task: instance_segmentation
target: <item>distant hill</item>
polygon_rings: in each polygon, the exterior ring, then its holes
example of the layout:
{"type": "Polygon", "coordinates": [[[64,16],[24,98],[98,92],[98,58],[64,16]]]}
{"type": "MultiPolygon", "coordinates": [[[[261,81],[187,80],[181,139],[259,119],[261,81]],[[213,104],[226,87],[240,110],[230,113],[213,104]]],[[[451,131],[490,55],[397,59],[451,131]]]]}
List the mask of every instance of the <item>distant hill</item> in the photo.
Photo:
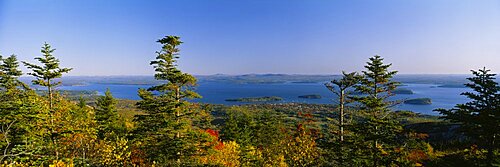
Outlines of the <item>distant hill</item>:
{"type": "MultiPolygon", "coordinates": [[[[199,82],[221,82],[241,84],[278,84],[282,83],[299,84],[308,84],[315,83],[319,84],[328,82],[334,79],[339,79],[341,75],[312,75],[290,74],[254,74],[236,75],[217,74],[213,75],[195,75],[199,82]]],[[[93,84],[109,84],[132,85],[155,85],[165,83],[165,81],[161,81],[155,80],[153,76],[66,76],[61,79],[64,86],[73,86],[93,84]]],[[[430,75],[422,74],[416,75],[403,74],[395,76],[394,80],[403,83],[426,84],[434,84],[443,87],[463,87],[463,84],[469,82],[465,79],[470,75],[450,75],[442,74],[436,75],[434,74],[430,75]]],[[[28,77],[24,76],[19,79],[27,84],[31,84],[32,77],[28,77]]]]}

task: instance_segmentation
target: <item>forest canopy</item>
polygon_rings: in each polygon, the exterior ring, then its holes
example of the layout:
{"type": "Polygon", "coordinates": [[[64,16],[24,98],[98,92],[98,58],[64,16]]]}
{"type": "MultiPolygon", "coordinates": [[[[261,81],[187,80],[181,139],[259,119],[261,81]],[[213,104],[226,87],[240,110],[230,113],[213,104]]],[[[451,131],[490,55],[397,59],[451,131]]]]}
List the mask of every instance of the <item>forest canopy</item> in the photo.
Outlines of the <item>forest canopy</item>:
{"type": "MultiPolygon", "coordinates": [[[[421,115],[410,111],[395,111],[393,107],[404,102],[390,98],[398,94],[412,94],[411,90],[400,88],[401,84],[393,79],[399,73],[379,55],[371,56],[364,66],[364,70],[357,72],[343,72],[340,78],[334,78],[322,87],[339,98],[333,99],[331,104],[279,103],[263,103],[229,106],[191,102],[201,97],[194,88],[199,84],[197,78],[181,70],[178,63],[182,56],[180,48],[183,42],[179,36],[166,36],[156,41],[160,46],[150,63],[154,70],[155,85],[138,91],[139,100],[116,99],[109,89],[102,95],[80,93],[69,95],[56,90],[62,84],[59,78],[73,70],[61,67],[56,50],[48,43],[43,44],[40,57],[34,57],[37,63],[21,62],[31,71],[27,74],[34,77],[31,85],[20,81],[19,77],[24,74],[20,69],[20,63],[15,55],[0,58],[0,166],[302,166],[489,166],[500,165],[497,137],[500,133],[500,88],[493,74],[486,68],[471,71],[473,75],[464,86],[472,89],[461,94],[471,100],[452,109],[438,109],[440,116],[421,115]],[[35,85],[44,89],[34,89],[35,85]]],[[[268,97],[227,99],[231,101],[281,101],[280,97],[268,97]]],[[[319,95],[312,94],[300,96],[304,98],[323,98],[319,95]]]]}

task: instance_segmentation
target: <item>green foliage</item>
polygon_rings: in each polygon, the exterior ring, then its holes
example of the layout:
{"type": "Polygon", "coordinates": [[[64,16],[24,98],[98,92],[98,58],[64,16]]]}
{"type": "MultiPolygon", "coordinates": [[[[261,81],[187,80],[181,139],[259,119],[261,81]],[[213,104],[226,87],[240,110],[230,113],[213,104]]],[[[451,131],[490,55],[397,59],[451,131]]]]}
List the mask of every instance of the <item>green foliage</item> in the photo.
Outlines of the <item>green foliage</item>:
{"type": "MultiPolygon", "coordinates": [[[[98,126],[98,138],[103,139],[106,137],[110,138],[114,138],[118,136],[123,136],[126,134],[126,130],[125,123],[119,116],[116,107],[117,101],[112,95],[108,88],[105,93],[105,95],[97,98],[97,107],[95,111],[95,115],[98,126]]],[[[82,104],[80,101],[80,107],[82,104]]]]}
{"type": "Polygon", "coordinates": [[[156,60],[150,62],[156,70],[155,78],[166,83],[151,87],[146,90],[143,89],[139,90],[139,95],[142,100],[137,103],[137,107],[145,111],[146,115],[140,115],[136,116],[135,121],[137,124],[136,134],[137,138],[144,144],[144,148],[149,160],[162,163],[175,164],[181,164],[189,160],[191,156],[195,154],[198,149],[196,146],[199,142],[198,134],[198,130],[192,126],[192,121],[198,113],[203,111],[192,108],[192,104],[186,101],[186,99],[199,98],[198,94],[191,90],[192,86],[196,86],[196,79],[192,76],[186,73],[181,72],[177,67],[177,60],[179,57],[179,50],[177,47],[182,43],[179,37],[175,36],[168,36],[157,41],[162,45],[162,49],[157,52],[156,60]]]}
{"type": "MultiPolygon", "coordinates": [[[[342,72],[343,74],[342,78],[337,80],[333,80],[325,84],[326,88],[328,89],[336,95],[337,95],[339,100],[338,105],[339,112],[337,114],[337,118],[338,132],[331,130],[332,129],[327,130],[327,133],[337,133],[338,135],[338,140],[324,140],[327,150],[327,156],[331,157],[332,161],[336,159],[339,166],[344,166],[344,162],[346,158],[344,150],[344,140],[345,134],[344,130],[346,122],[345,121],[346,116],[345,113],[345,104],[352,102],[349,94],[348,89],[358,84],[362,76],[358,75],[356,72],[348,73],[342,72]],[[331,154],[333,154],[336,153],[336,158],[333,158],[331,154]]],[[[328,119],[334,119],[329,117],[328,119]]],[[[333,124],[330,121],[329,124],[333,124]]]]}
{"type": "MultiPolygon", "coordinates": [[[[235,141],[241,145],[241,162],[242,166],[308,166],[321,163],[318,160],[320,151],[316,143],[318,129],[311,128],[314,126],[309,118],[288,124],[285,121],[283,115],[272,110],[254,109],[246,107],[231,107],[226,110],[225,124],[222,129],[222,139],[225,141],[235,141]]],[[[311,114],[304,114],[309,116],[311,114]]]]}
{"type": "Polygon", "coordinates": [[[21,70],[17,69],[19,68],[19,63],[16,56],[12,55],[4,59],[3,59],[1,55],[0,56],[0,88],[7,90],[11,90],[20,87],[26,89],[28,88],[28,86],[22,82],[18,80],[18,76],[19,77],[23,74],[21,70]]]}
{"type": "Polygon", "coordinates": [[[0,126],[1,124],[0,146],[2,153],[0,160],[3,161],[26,160],[31,154],[40,154],[44,147],[43,144],[43,137],[39,137],[44,134],[44,130],[43,126],[45,113],[38,110],[38,109],[43,107],[43,101],[32,91],[23,91],[15,89],[6,92],[0,93],[0,126]]]}
{"type": "Polygon", "coordinates": [[[13,55],[5,59],[0,57],[0,133],[0,147],[2,154],[0,157],[0,162],[5,161],[10,161],[19,159],[23,159],[28,155],[38,153],[41,149],[37,143],[42,140],[37,136],[43,133],[40,124],[42,120],[39,118],[39,114],[36,110],[36,108],[40,107],[41,102],[37,95],[32,91],[23,83],[18,80],[18,77],[22,75],[22,73],[18,68],[18,63],[16,57],[13,55]]]}
{"type": "Polygon", "coordinates": [[[253,137],[254,139],[253,133],[255,129],[256,123],[254,119],[254,114],[246,108],[240,107],[234,107],[227,109],[226,113],[225,124],[222,130],[223,135],[222,139],[226,141],[234,141],[238,143],[242,146],[249,146],[253,144],[253,137]]]}
{"type": "Polygon", "coordinates": [[[151,63],[156,71],[155,78],[159,85],[139,90],[140,101],[114,99],[109,89],[102,97],[84,99],[81,92],[68,96],[53,92],[53,88],[62,83],[54,81],[72,69],[59,67],[59,61],[51,54],[54,50],[46,43],[42,48],[43,57],[34,58],[41,62],[41,66],[23,62],[33,72],[29,74],[37,78],[32,83],[48,88],[48,98],[41,96],[17,79],[23,74],[18,68],[17,57],[13,55],[7,58],[0,57],[0,166],[423,166],[474,166],[499,165],[496,137],[500,132],[499,124],[500,88],[488,70],[472,71],[475,76],[467,79],[472,82],[465,85],[475,91],[462,93],[472,101],[449,110],[438,109],[449,122],[439,120],[434,116],[424,116],[407,111],[393,112],[389,108],[399,102],[389,101],[399,83],[391,80],[397,71],[389,71],[390,64],[385,64],[380,56],[371,57],[362,76],[352,73],[343,73],[343,77],[324,85],[339,97],[339,105],[287,103],[279,104],[258,104],[230,107],[218,105],[191,103],[188,99],[201,98],[193,89],[197,81],[192,75],[182,72],[178,68],[180,37],[168,36],[157,41],[163,46],[151,63]],[[470,140],[462,141],[463,136],[452,131],[458,124],[470,140]],[[446,136],[453,136],[457,145],[441,144],[446,136]],[[349,94],[352,87],[359,93],[356,97],[349,94]],[[436,145],[445,151],[433,149],[436,145]],[[211,120],[213,115],[218,121],[211,120]],[[135,130],[128,132],[129,127],[135,130]],[[477,143],[471,146],[469,142],[477,143]]]}
{"type": "Polygon", "coordinates": [[[361,96],[353,97],[353,99],[362,104],[361,109],[370,114],[374,115],[374,117],[379,117],[385,115],[389,110],[390,106],[394,105],[394,101],[388,101],[387,98],[394,95],[391,91],[395,90],[400,83],[392,81],[391,79],[398,71],[387,71],[391,64],[383,64],[383,58],[377,55],[372,57],[365,67],[367,71],[362,71],[364,77],[360,81],[361,84],[354,86],[358,92],[365,94],[367,96],[361,96]]]}
{"type": "Polygon", "coordinates": [[[33,71],[33,72],[27,74],[33,76],[37,79],[32,81],[33,84],[42,86],[48,88],[49,104],[50,110],[52,107],[52,88],[57,86],[61,84],[61,82],[53,82],[54,79],[62,77],[62,73],[67,73],[73,69],[71,68],[59,68],[59,60],[51,54],[56,50],[52,49],[50,45],[45,42],[41,51],[43,55],[40,57],[36,57],[35,60],[37,60],[42,64],[42,66],[25,62],[23,62],[25,66],[33,71]]]}
{"type": "Polygon", "coordinates": [[[437,109],[443,116],[442,118],[449,120],[453,122],[461,123],[461,128],[467,135],[475,140],[479,146],[487,148],[488,152],[487,160],[490,165],[493,161],[494,156],[493,152],[498,148],[498,144],[496,144],[496,137],[500,135],[500,131],[499,127],[500,123],[500,88],[497,82],[495,82],[494,74],[488,73],[491,71],[484,68],[477,71],[471,70],[474,77],[467,78],[471,83],[464,84],[475,92],[465,92],[461,94],[472,100],[464,104],[459,104],[454,108],[449,110],[443,109],[437,109]]]}
{"type": "Polygon", "coordinates": [[[363,71],[363,77],[360,81],[360,84],[354,86],[357,91],[365,95],[353,97],[351,98],[360,104],[360,110],[367,114],[363,117],[359,118],[352,126],[353,130],[356,134],[355,142],[358,148],[360,161],[360,164],[377,166],[380,165],[385,166],[398,165],[397,157],[399,153],[395,151],[399,144],[404,144],[401,140],[406,140],[402,136],[403,129],[400,123],[395,119],[391,117],[390,107],[396,103],[387,99],[395,94],[391,92],[396,89],[399,83],[391,80],[398,71],[389,71],[390,64],[383,64],[383,58],[377,55],[372,57],[365,67],[367,71],[363,71]]]}
{"type": "Polygon", "coordinates": [[[43,57],[36,57],[35,60],[37,60],[44,65],[42,66],[25,62],[23,62],[27,68],[31,69],[34,71],[32,73],[28,73],[28,74],[33,76],[38,79],[37,80],[33,80],[33,84],[48,87],[53,87],[57,86],[61,84],[61,82],[55,82],[51,83],[51,80],[61,77],[63,73],[66,73],[72,70],[72,68],[60,68],[59,65],[59,60],[55,58],[52,54],[55,50],[56,49],[51,49],[50,45],[46,43],[45,42],[43,47],[41,51],[43,55],[41,56],[43,57]]]}

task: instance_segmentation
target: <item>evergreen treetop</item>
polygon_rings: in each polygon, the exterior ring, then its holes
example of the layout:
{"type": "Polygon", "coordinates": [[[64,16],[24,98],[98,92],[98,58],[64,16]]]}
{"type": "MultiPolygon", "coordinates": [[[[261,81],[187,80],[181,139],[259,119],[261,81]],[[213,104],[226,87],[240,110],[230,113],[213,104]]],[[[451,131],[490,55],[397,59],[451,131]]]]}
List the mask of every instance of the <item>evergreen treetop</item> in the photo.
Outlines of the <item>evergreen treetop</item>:
{"type": "Polygon", "coordinates": [[[59,86],[62,82],[53,82],[54,79],[62,77],[62,74],[70,72],[73,68],[59,68],[59,60],[51,54],[56,50],[51,48],[51,47],[48,43],[44,43],[41,50],[43,56],[34,58],[39,61],[42,65],[42,66],[22,61],[27,68],[32,70],[33,72],[27,74],[34,76],[36,79],[32,81],[33,84],[42,86],[47,87],[49,99],[50,109],[52,109],[53,102],[52,101],[52,92],[53,87],[59,86]]]}
{"type": "Polygon", "coordinates": [[[388,111],[389,107],[395,103],[391,101],[387,101],[387,98],[394,95],[391,91],[395,90],[400,83],[391,80],[396,73],[397,75],[397,71],[389,71],[388,69],[393,64],[384,64],[382,60],[385,60],[378,55],[370,58],[366,66],[365,64],[366,71],[362,71],[364,77],[360,79],[360,84],[354,86],[356,90],[361,93],[366,94],[366,96],[358,96],[353,98],[357,101],[361,103],[362,105],[361,109],[374,114],[378,113],[382,113],[388,111]]]}
{"type": "Polygon", "coordinates": [[[0,87],[8,90],[18,88],[16,87],[21,87],[28,90],[28,86],[24,83],[18,80],[19,77],[23,74],[21,70],[19,70],[19,64],[16,55],[12,55],[4,59],[0,55],[0,87]]]}
{"type": "Polygon", "coordinates": [[[33,84],[42,86],[47,87],[53,87],[57,86],[61,84],[61,82],[51,82],[53,79],[61,77],[63,73],[67,73],[73,69],[71,68],[59,68],[59,60],[51,54],[56,50],[51,48],[51,47],[48,43],[44,43],[44,44],[41,50],[42,54],[42,57],[36,57],[35,60],[37,60],[43,65],[41,66],[27,62],[23,62],[25,66],[34,71],[27,74],[34,76],[37,80],[32,80],[33,84]]]}

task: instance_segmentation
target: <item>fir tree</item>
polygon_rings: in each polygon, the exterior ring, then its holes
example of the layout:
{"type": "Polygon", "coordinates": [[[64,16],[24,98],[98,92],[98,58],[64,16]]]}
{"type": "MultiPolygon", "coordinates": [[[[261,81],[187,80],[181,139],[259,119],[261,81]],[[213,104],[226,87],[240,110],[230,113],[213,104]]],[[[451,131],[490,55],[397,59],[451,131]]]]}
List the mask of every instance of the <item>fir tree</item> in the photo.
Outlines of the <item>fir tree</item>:
{"type": "Polygon", "coordinates": [[[471,83],[464,84],[475,92],[465,92],[461,94],[472,100],[464,104],[458,104],[452,109],[447,110],[445,109],[436,109],[443,115],[442,118],[455,122],[461,123],[461,127],[467,135],[478,142],[478,145],[485,147],[488,151],[487,158],[488,165],[492,165],[494,157],[493,153],[497,148],[496,137],[500,135],[500,88],[497,82],[495,82],[495,74],[491,74],[489,69],[484,68],[477,71],[471,70],[474,77],[467,78],[471,83]]]}
{"type": "Polygon", "coordinates": [[[167,36],[157,41],[163,46],[161,50],[157,52],[156,60],[150,62],[154,67],[156,73],[154,78],[165,82],[163,84],[151,87],[146,90],[143,89],[139,90],[139,95],[142,100],[137,103],[138,107],[148,114],[137,116],[135,120],[138,124],[138,132],[143,138],[144,142],[148,145],[147,152],[150,159],[166,163],[173,163],[182,164],[181,159],[187,159],[197,149],[193,147],[194,142],[189,141],[190,137],[188,135],[192,133],[191,118],[194,111],[189,109],[190,104],[187,99],[198,98],[202,97],[193,91],[191,87],[196,86],[196,78],[189,74],[181,72],[177,67],[177,61],[179,58],[179,50],[178,46],[182,43],[178,36],[167,36]]]}
{"type": "Polygon", "coordinates": [[[50,45],[45,43],[41,50],[43,56],[34,58],[44,65],[41,66],[33,64],[27,62],[23,62],[26,67],[34,71],[27,74],[34,76],[37,80],[32,80],[33,84],[42,86],[47,87],[48,91],[49,103],[49,108],[52,109],[53,103],[53,88],[58,86],[62,83],[53,80],[62,77],[62,73],[67,73],[73,69],[71,68],[59,68],[59,60],[51,54],[56,50],[52,49],[50,45]]]}
{"type": "Polygon", "coordinates": [[[333,93],[338,96],[338,110],[339,108],[338,117],[338,127],[339,131],[338,146],[337,152],[338,152],[339,165],[344,166],[343,162],[344,160],[344,147],[343,145],[344,139],[345,113],[345,104],[352,102],[352,100],[349,96],[348,89],[354,86],[359,83],[361,76],[355,72],[349,73],[342,72],[343,75],[341,79],[336,79],[329,82],[324,85],[333,93]]]}
{"type": "Polygon", "coordinates": [[[113,134],[117,134],[117,129],[113,128],[118,124],[118,115],[116,107],[117,102],[112,95],[109,89],[107,89],[104,96],[99,97],[97,100],[97,106],[95,115],[97,123],[98,123],[98,137],[102,139],[113,134]]]}
{"type": "Polygon", "coordinates": [[[362,71],[364,77],[360,80],[360,84],[354,86],[356,90],[364,95],[353,97],[353,99],[360,104],[360,109],[367,114],[366,119],[358,121],[356,128],[360,135],[361,139],[365,142],[371,143],[369,149],[365,149],[365,151],[371,151],[366,155],[371,156],[372,164],[374,166],[381,165],[378,163],[386,163],[382,165],[390,165],[391,156],[387,156],[387,151],[392,149],[386,147],[395,143],[395,139],[402,129],[398,122],[390,118],[390,106],[397,104],[393,101],[389,101],[388,98],[394,95],[391,91],[395,90],[400,83],[390,80],[398,71],[388,71],[391,64],[383,64],[383,58],[377,55],[372,57],[365,67],[367,71],[362,71]]]}
{"type": "Polygon", "coordinates": [[[36,57],[35,60],[38,60],[42,65],[31,64],[27,62],[23,62],[25,66],[34,72],[27,74],[34,76],[36,80],[31,81],[33,84],[42,86],[47,87],[48,91],[49,105],[49,113],[50,123],[49,127],[50,135],[50,139],[54,147],[56,159],[59,159],[59,150],[55,147],[59,146],[58,141],[61,132],[57,131],[59,130],[56,114],[54,110],[53,103],[53,89],[62,83],[59,81],[54,81],[54,79],[61,78],[63,73],[67,73],[73,69],[71,68],[59,68],[59,60],[55,58],[52,54],[56,49],[52,49],[50,45],[45,42],[41,49],[42,57],[36,57]]]}
{"type": "Polygon", "coordinates": [[[21,70],[17,69],[19,68],[19,64],[16,55],[12,55],[4,59],[0,56],[0,88],[3,88],[7,90],[11,90],[16,88],[21,87],[28,90],[28,86],[22,82],[17,79],[23,74],[21,70]]]}
{"type": "Polygon", "coordinates": [[[394,105],[394,102],[386,100],[390,97],[394,95],[391,91],[395,90],[400,83],[392,81],[390,80],[398,71],[388,71],[388,68],[393,64],[383,64],[383,60],[384,59],[377,55],[372,57],[365,67],[368,71],[362,71],[364,77],[360,81],[361,84],[355,86],[356,90],[361,93],[368,95],[355,97],[355,101],[362,103],[362,110],[366,111],[376,117],[383,115],[388,111],[390,106],[394,105]]]}
{"type": "Polygon", "coordinates": [[[344,140],[344,128],[345,120],[344,122],[345,116],[344,109],[346,103],[350,102],[349,95],[347,91],[347,89],[348,89],[354,86],[359,83],[360,77],[356,72],[348,73],[343,72],[343,74],[342,78],[338,80],[333,80],[329,82],[331,83],[326,83],[325,86],[339,98],[339,129],[340,129],[339,140],[342,141],[344,140]]]}

